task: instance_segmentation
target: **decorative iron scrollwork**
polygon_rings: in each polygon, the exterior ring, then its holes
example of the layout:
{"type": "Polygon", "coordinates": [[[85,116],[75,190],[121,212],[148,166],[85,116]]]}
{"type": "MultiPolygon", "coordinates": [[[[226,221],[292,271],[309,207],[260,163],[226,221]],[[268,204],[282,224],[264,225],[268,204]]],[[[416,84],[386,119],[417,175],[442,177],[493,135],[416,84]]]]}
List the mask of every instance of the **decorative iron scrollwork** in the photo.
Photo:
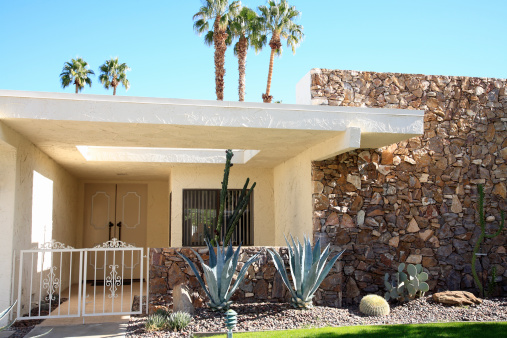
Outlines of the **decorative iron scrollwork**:
{"type": "Polygon", "coordinates": [[[47,291],[47,295],[45,298],[46,301],[55,301],[56,299],[55,294],[57,289],[59,289],[61,283],[60,279],[56,277],[55,271],[58,267],[54,266],[52,267],[51,267],[47,276],[43,281],[43,288],[48,290],[47,291]]]}
{"type": "Polygon", "coordinates": [[[125,242],[119,240],[115,238],[113,238],[109,241],[107,241],[102,244],[97,245],[93,248],[135,248],[134,246],[125,242]]]}
{"type": "Polygon", "coordinates": [[[111,269],[110,275],[106,277],[105,286],[109,286],[110,294],[107,296],[110,298],[116,298],[119,296],[116,292],[118,287],[122,285],[122,280],[121,276],[118,275],[117,271],[118,265],[108,265],[111,269]]]}
{"type": "Polygon", "coordinates": [[[49,249],[47,250],[54,249],[74,249],[74,247],[66,245],[66,244],[56,241],[54,239],[49,242],[46,242],[39,245],[38,249],[49,249]]]}

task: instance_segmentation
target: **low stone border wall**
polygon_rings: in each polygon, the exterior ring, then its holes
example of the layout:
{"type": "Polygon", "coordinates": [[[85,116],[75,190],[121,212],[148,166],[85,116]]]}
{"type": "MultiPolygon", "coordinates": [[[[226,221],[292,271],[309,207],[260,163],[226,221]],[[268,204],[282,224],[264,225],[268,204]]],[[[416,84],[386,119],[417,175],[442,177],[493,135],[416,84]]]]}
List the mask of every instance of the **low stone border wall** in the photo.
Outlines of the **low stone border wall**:
{"type": "MultiPolygon", "coordinates": [[[[149,299],[150,313],[158,307],[165,307],[172,310],[172,291],[175,286],[181,283],[185,284],[190,290],[194,307],[202,307],[208,301],[206,296],[191,269],[176,252],[181,252],[191,259],[197,266],[203,279],[202,269],[197,258],[189,248],[151,248],[150,252],[149,299]]],[[[272,259],[265,247],[243,247],[240,252],[240,257],[237,272],[246,261],[256,253],[260,251],[260,258],[250,266],[242,283],[233,296],[233,300],[240,303],[265,302],[285,302],[290,299],[290,295],[275,267],[272,259]]],[[[341,262],[338,261],[323,282],[315,295],[314,304],[337,307],[341,307],[342,294],[341,289],[341,262]]],[[[287,257],[287,248],[281,247],[269,247],[279,252],[284,259],[286,267],[288,267],[287,257]]],[[[209,257],[207,248],[194,248],[207,263],[209,257]]]]}

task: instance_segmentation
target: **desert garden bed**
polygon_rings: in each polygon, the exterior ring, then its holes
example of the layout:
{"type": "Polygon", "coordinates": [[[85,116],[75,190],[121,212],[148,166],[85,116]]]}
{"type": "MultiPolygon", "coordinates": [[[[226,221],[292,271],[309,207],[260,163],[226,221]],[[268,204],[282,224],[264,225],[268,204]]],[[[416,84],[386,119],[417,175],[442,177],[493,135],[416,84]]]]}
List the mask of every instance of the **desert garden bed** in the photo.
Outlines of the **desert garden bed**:
{"type": "MultiPolygon", "coordinates": [[[[359,312],[358,306],[352,306],[341,308],[322,307],[318,306],[310,310],[297,310],[285,303],[268,303],[234,304],[230,307],[238,313],[238,324],[235,331],[253,331],[286,330],[302,328],[316,328],[361,325],[410,324],[454,322],[472,322],[507,321],[507,298],[486,299],[479,305],[451,307],[436,303],[429,297],[425,297],[402,304],[392,306],[390,315],[382,317],[368,317],[359,312]]],[[[194,333],[225,332],[223,313],[213,312],[208,308],[197,309],[192,321],[188,327],[181,332],[172,333],[165,331],[146,332],[144,328],[146,317],[131,317],[126,337],[187,337],[194,333]]]]}

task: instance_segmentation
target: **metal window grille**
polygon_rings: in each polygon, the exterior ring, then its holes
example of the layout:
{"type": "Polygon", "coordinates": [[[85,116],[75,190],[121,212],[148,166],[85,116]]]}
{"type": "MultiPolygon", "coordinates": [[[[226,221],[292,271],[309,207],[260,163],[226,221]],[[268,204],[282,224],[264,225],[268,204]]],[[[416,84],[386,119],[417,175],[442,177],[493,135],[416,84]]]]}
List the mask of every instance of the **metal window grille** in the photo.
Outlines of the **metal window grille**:
{"type": "MultiPolygon", "coordinates": [[[[183,194],[183,246],[204,246],[205,232],[207,230],[211,237],[215,232],[216,228],[216,219],[219,212],[220,196],[220,189],[184,189],[183,194]]],[[[234,232],[232,238],[233,245],[253,245],[253,194],[251,194],[249,203],[234,232]]],[[[238,200],[241,193],[241,189],[230,189],[228,191],[224,215],[225,221],[232,215],[238,200]]],[[[226,233],[223,227],[221,237],[226,233]]]]}

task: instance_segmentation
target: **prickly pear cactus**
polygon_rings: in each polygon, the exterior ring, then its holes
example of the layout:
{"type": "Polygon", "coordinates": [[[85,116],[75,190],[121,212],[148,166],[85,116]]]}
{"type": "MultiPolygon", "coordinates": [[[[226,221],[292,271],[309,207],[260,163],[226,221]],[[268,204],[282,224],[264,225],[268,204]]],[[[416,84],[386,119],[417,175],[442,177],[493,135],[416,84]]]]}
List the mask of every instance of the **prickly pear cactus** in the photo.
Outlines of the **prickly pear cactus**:
{"type": "Polygon", "coordinates": [[[415,265],[409,264],[407,267],[407,273],[403,273],[406,264],[402,263],[398,266],[398,271],[395,275],[396,279],[393,286],[393,283],[389,282],[389,274],[386,273],[384,280],[387,292],[385,294],[385,300],[394,299],[401,302],[416,298],[417,297],[424,297],[425,292],[429,291],[429,286],[426,282],[428,279],[428,274],[423,271],[422,265],[419,264],[415,265]]]}
{"type": "Polygon", "coordinates": [[[360,312],[366,315],[371,316],[384,316],[390,314],[390,309],[389,305],[385,299],[377,295],[371,294],[362,298],[360,304],[359,308],[360,312]]]}

